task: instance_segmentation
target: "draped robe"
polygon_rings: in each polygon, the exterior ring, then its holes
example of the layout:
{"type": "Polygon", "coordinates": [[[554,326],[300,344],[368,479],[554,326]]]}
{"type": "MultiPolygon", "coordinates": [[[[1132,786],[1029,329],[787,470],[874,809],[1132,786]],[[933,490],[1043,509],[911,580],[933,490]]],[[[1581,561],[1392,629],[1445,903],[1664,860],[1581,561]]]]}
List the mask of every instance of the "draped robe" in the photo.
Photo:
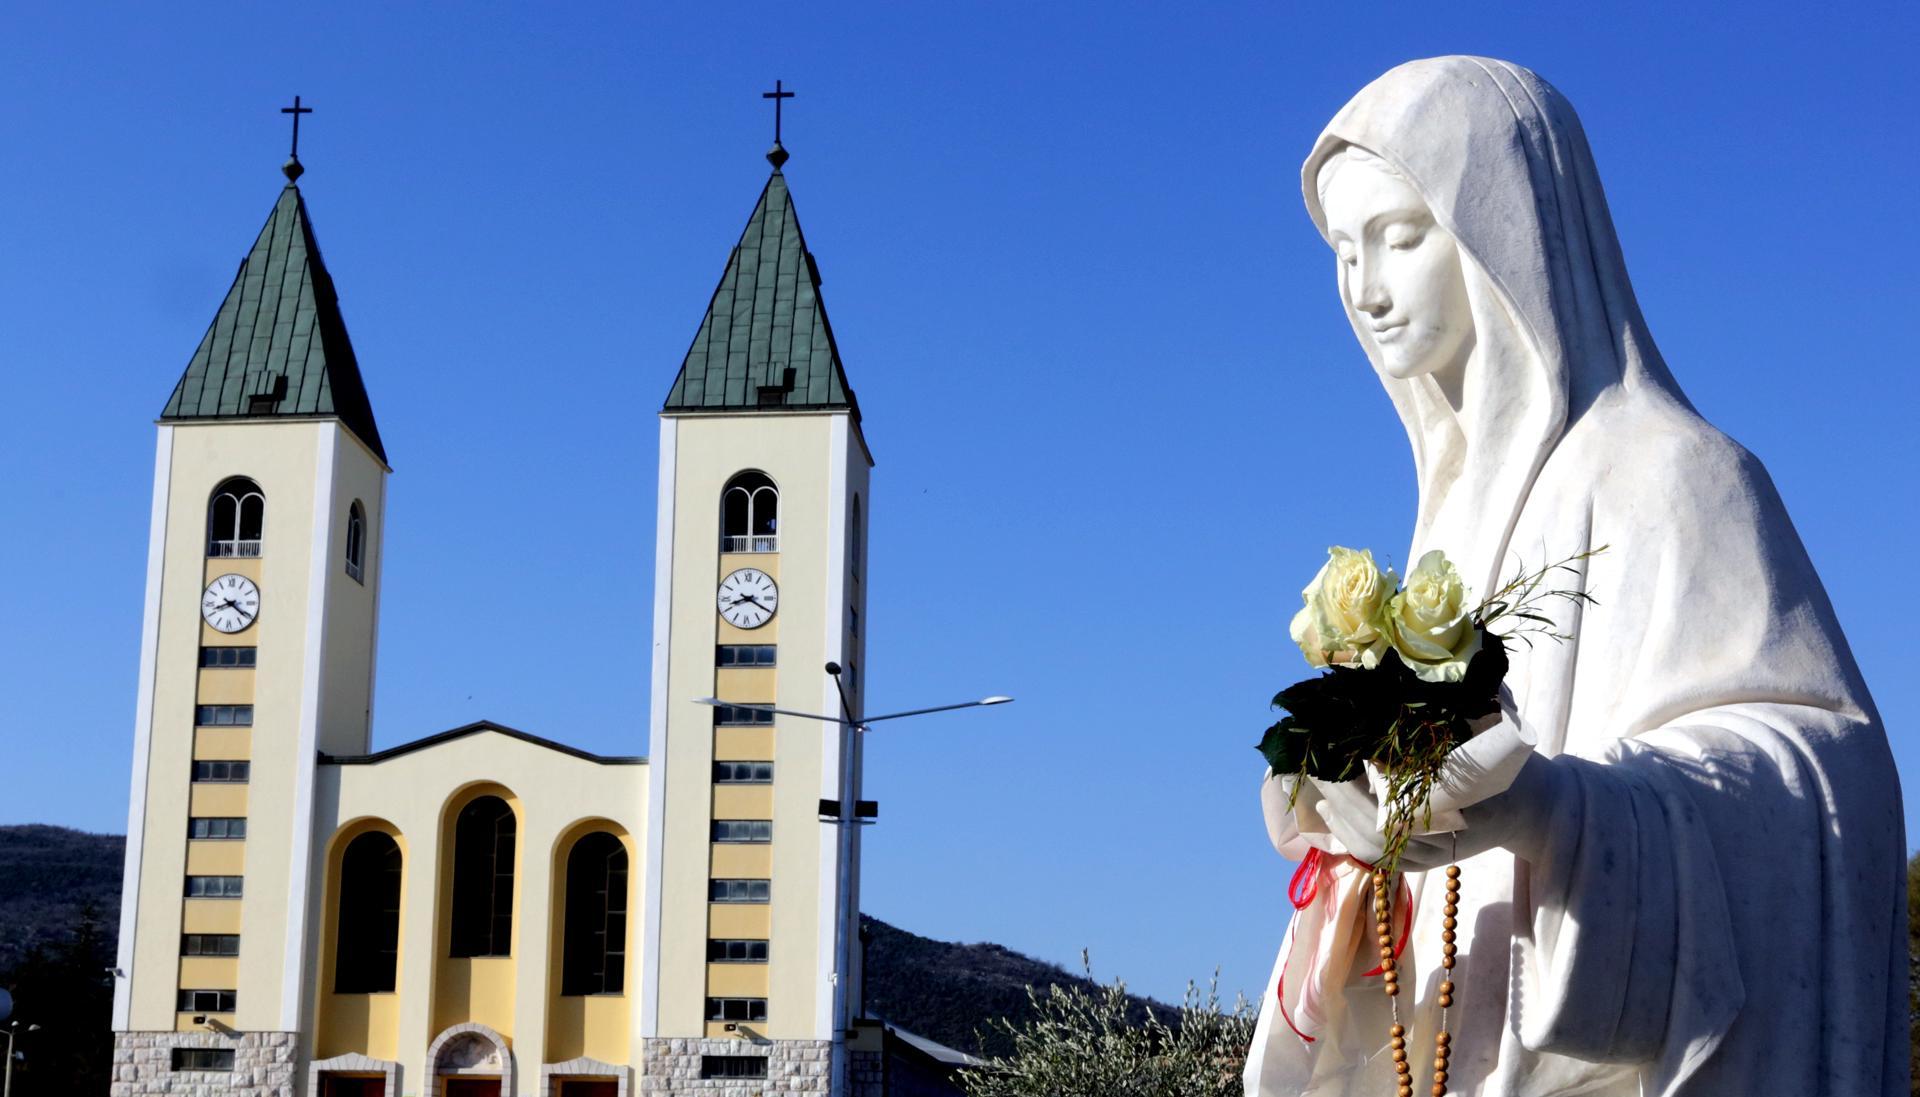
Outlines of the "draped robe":
{"type": "MultiPolygon", "coordinates": [[[[1636,304],[1588,145],[1571,105],[1532,72],[1488,58],[1446,57],[1401,65],[1367,87],[1330,122],[1302,171],[1307,206],[1324,233],[1315,180],[1326,159],[1348,143],[1369,150],[1406,178],[1458,242],[1476,330],[1457,413],[1431,378],[1382,378],[1412,442],[1421,500],[1410,558],[1443,548],[1479,593],[1539,565],[1605,546],[1567,580],[1597,601],[1555,611],[1568,641],[1516,646],[1509,680],[1513,711],[1564,778],[1533,862],[1497,848],[1462,862],[1450,1092],[1491,1097],[1805,1095],[1890,1097],[1907,1091],[1904,829],[1899,789],[1884,730],[1818,577],[1763,466],[1694,412],[1660,358],[1636,304]]],[[[1365,909],[1303,909],[1268,986],[1246,1076],[1250,1096],[1391,1094],[1385,1011],[1365,909]],[[1346,971],[1319,1001],[1303,1001],[1298,974],[1346,971]]],[[[1438,1018],[1440,881],[1408,873],[1414,925],[1399,968],[1416,1092],[1422,1092],[1438,1018]]],[[[1280,799],[1267,796],[1269,824],[1288,857],[1307,852],[1280,799]]],[[[1358,887],[1351,868],[1327,887],[1358,887]]]]}

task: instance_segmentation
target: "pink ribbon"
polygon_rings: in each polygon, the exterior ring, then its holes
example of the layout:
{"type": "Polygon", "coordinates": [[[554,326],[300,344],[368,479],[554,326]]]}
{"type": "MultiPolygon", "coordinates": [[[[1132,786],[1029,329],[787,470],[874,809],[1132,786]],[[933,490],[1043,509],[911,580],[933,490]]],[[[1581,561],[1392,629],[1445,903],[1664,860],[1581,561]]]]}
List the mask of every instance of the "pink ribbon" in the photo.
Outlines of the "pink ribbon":
{"type": "MultiPolygon", "coordinates": [[[[1323,881],[1341,861],[1348,861],[1369,872],[1374,867],[1349,856],[1329,857],[1318,848],[1312,848],[1299,864],[1288,885],[1288,898],[1296,913],[1308,907],[1322,894],[1323,881]]],[[[1403,924],[1392,952],[1396,962],[1405,950],[1411,934],[1413,915],[1410,887],[1402,875],[1397,882],[1396,895],[1403,912],[1403,924]]],[[[1277,986],[1278,1004],[1283,1021],[1302,1041],[1314,1042],[1316,1038],[1303,1032],[1292,1020],[1285,999],[1285,972],[1291,961],[1295,935],[1289,934],[1288,957],[1282,961],[1277,986]]],[[[1362,974],[1363,978],[1382,975],[1384,968],[1384,963],[1362,974]]],[[[1334,892],[1328,886],[1325,897],[1331,902],[1334,892]]],[[[1312,992],[1310,979],[1307,993],[1312,992]]]]}

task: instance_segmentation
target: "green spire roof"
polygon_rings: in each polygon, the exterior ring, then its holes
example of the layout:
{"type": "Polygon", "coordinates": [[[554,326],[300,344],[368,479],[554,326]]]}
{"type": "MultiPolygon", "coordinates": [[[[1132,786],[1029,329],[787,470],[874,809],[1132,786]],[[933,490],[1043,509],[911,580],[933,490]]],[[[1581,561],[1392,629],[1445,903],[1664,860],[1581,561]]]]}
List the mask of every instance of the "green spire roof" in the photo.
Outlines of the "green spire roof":
{"type": "Polygon", "coordinates": [[[336,417],[385,462],[386,456],[340,310],[333,283],[325,267],[300,192],[291,182],[283,191],[161,415],[162,421],[288,417],[336,417]]]}
{"type": "Polygon", "coordinates": [[[664,411],[689,411],[847,408],[859,412],[846,378],[819,291],[820,279],[813,258],[806,247],[783,174],[775,167],[732,255],[665,403],[664,411]]]}

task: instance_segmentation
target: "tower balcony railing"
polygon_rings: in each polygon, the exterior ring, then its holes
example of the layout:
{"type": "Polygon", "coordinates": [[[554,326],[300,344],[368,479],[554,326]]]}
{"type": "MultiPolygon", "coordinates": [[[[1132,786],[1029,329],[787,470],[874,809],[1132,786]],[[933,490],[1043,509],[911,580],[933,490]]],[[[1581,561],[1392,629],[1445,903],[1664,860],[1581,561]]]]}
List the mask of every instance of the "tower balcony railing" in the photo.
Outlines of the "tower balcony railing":
{"type": "Polygon", "coordinates": [[[208,556],[215,557],[257,558],[261,556],[262,539],[230,539],[211,541],[208,556]]]}
{"type": "Polygon", "coordinates": [[[721,551],[725,553],[778,553],[778,535],[724,535],[722,538],[721,551]]]}

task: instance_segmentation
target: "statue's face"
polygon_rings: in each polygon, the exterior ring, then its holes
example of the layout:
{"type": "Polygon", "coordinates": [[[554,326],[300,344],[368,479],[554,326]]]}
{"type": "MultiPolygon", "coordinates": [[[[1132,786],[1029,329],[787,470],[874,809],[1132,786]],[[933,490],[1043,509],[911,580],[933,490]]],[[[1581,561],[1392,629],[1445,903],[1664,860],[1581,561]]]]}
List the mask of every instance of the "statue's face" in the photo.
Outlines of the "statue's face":
{"type": "Polygon", "coordinates": [[[1328,233],[1337,254],[1341,296],[1372,359],[1389,375],[1403,380],[1438,372],[1443,381],[1456,381],[1473,341],[1473,325],[1457,243],[1437,222],[1419,194],[1402,179],[1372,163],[1336,155],[1323,170],[1319,184],[1328,233]]]}

